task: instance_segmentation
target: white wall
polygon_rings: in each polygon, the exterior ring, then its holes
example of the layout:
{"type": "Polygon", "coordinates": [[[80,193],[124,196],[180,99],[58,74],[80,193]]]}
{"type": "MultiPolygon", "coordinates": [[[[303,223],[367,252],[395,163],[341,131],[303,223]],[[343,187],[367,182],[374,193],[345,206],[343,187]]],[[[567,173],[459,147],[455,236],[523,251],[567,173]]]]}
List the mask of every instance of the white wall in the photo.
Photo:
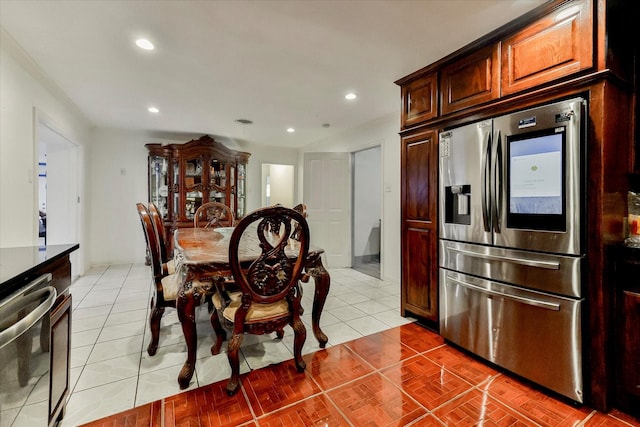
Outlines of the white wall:
{"type": "MultiPolygon", "coordinates": [[[[37,145],[36,140],[37,116],[45,117],[48,124],[71,141],[85,147],[89,138],[90,124],[57,87],[53,85],[4,30],[0,30],[0,223],[0,247],[28,246],[38,244],[38,195],[39,191],[37,145]]],[[[79,239],[80,251],[84,251],[86,235],[83,228],[79,239]]],[[[84,163],[78,168],[84,172],[84,163]]],[[[84,209],[82,204],[80,208],[81,216],[84,209]]],[[[80,272],[85,271],[81,265],[80,272]]]]}
{"type": "MultiPolygon", "coordinates": [[[[400,261],[400,140],[398,133],[400,128],[399,119],[401,112],[397,112],[377,120],[368,123],[337,136],[304,147],[303,152],[354,152],[380,145],[382,152],[382,183],[383,187],[382,206],[381,258],[381,278],[399,282],[401,270],[400,261]]],[[[298,183],[301,179],[302,171],[299,171],[298,183]]],[[[300,164],[302,164],[302,155],[300,155],[300,164]]],[[[299,186],[299,194],[303,186],[299,186]]],[[[304,199],[299,195],[300,200],[304,199]]]]}
{"type": "Polygon", "coordinates": [[[89,257],[91,265],[118,263],[143,262],[145,255],[145,244],[139,217],[135,207],[138,202],[146,203],[148,199],[147,188],[147,151],[143,144],[161,142],[148,137],[145,132],[134,132],[103,128],[96,128],[93,134],[93,145],[89,163],[89,204],[90,228],[89,257]]]}

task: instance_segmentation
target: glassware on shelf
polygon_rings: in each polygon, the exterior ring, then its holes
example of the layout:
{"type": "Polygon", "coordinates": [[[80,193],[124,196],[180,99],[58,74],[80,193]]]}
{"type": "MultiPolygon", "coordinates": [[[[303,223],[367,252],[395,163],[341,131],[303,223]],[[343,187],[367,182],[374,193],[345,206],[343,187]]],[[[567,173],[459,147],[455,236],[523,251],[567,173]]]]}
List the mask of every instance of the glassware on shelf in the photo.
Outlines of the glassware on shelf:
{"type": "Polygon", "coordinates": [[[250,153],[232,150],[217,142],[207,135],[201,138],[178,144],[146,144],[149,154],[149,201],[155,201],[159,210],[164,209],[165,221],[172,224],[175,228],[190,226],[197,207],[204,202],[215,201],[224,203],[235,209],[239,203],[244,212],[245,199],[238,199],[236,192],[237,168],[239,164],[246,165],[250,153]]]}
{"type": "Polygon", "coordinates": [[[162,156],[149,156],[149,201],[155,204],[163,217],[167,217],[168,195],[168,164],[169,162],[167,158],[162,156]]]}
{"type": "Polygon", "coordinates": [[[640,193],[629,191],[628,194],[628,236],[625,241],[625,245],[632,247],[640,247],[640,193]]]}

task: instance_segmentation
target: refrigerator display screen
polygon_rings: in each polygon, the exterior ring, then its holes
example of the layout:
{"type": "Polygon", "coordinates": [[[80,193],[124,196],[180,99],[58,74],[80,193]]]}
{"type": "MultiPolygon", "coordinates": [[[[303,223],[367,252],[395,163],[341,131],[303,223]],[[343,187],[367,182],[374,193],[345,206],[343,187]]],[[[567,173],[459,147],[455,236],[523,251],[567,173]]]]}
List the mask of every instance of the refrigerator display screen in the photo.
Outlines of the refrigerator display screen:
{"type": "Polygon", "coordinates": [[[508,207],[507,226],[515,228],[524,228],[557,230],[564,227],[564,143],[565,135],[564,128],[557,128],[531,134],[524,134],[508,137],[508,207]]]}

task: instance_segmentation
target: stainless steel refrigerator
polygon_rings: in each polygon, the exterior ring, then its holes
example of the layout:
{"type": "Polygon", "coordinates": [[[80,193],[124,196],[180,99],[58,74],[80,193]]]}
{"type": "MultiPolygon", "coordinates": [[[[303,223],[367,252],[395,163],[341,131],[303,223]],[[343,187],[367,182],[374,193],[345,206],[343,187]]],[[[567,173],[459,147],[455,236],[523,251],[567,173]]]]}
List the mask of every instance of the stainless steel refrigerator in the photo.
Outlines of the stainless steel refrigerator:
{"type": "Polygon", "coordinates": [[[583,402],[582,341],[583,271],[586,267],[585,241],[584,192],[586,169],[586,99],[575,97],[446,130],[439,135],[440,293],[440,332],[448,340],[508,370],[578,402],[583,402]]]}

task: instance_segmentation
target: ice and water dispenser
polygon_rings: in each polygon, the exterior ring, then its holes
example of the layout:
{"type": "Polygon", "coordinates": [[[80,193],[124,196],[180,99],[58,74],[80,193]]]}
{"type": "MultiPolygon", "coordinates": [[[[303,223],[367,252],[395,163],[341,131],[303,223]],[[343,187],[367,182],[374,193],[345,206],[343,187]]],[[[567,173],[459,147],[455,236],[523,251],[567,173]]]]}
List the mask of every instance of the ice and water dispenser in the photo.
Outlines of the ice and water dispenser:
{"type": "Polygon", "coordinates": [[[471,195],[471,185],[454,185],[445,187],[445,222],[450,223],[470,225],[471,221],[470,203],[471,195]]]}

